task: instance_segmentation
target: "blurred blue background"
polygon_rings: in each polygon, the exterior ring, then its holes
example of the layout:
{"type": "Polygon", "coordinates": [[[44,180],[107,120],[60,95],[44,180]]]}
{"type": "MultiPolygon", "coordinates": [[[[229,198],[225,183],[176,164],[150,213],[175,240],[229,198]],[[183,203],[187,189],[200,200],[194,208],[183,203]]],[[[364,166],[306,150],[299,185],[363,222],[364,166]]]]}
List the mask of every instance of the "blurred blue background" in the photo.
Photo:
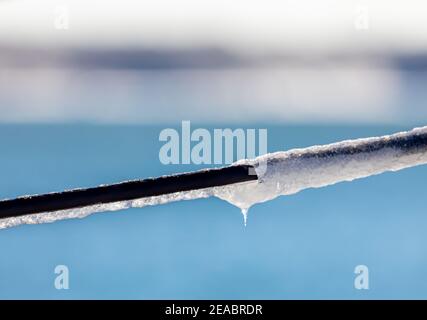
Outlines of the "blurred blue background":
{"type": "MultiPolygon", "coordinates": [[[[84,219],[59,221],[53,224],[29,225],[0,230],[0,298],[53,299],[87,298],[198,299],[291,299],[299,298],[322,299],[336,298],[341,299],[427,298],[427,256],[425,247],[427,219],[425,202],[427,167],[425,166],[314,190],[309,190],[253,207],[250,211],[248,226],[244,228],[240,210],[215,198],[174,203],[158,206],[95,214],[84,219]],[[361,264],[368,266],[370,273],[370,290],[354,290],[354,267],[361,264]],[[70,272],[70,290],[55,290],[55,265],[68,265],[70,272]]],[[[180,165],[164,166],[158,161],[158,135],[163,126],[51,125],[1,125],[0,130],[2,156],[0,160],[0,192],[2,198],[74,188],[190,170],[197,167],[180,165]]],[[[385,134],[407,128],[392,126],[301,126],[256,124],[269,129],[269,150],[274,151],[352,138],[385,134]]],[[[204,126],[195,122],[193,127],[204,126]]]]}
{"type": "MultiPolygon", "coordinates": [[[[51,0],[12,0],[0,2],[0,199],[98,185],[198,169],[202,166],[160,165],[158,133],[168,127],[179,129],[183,120],[190,120],[193,128],[268,128],[268,152],[363,137],[382,135],[427,125],[427,2],[418,1],[350,0],[217,1],[181,0],[179,6],[172,0],[147,1],[51,0]]],[[[87,299],[91,298],[146,299],[333,299],[427,299],[427,231],[426,190],[427,165],[316,190],[309,190],[252,207],[246,229],[239,209],[214,198],[91,215],[81,219],[0,230],[0,299],[87,299]],[[370,290],[354,289],[355,266],[366,265],[370,273],[370,290]],[[55,290],[56,265],[67,265],[70,272],[70,290],[55,290]]]]}

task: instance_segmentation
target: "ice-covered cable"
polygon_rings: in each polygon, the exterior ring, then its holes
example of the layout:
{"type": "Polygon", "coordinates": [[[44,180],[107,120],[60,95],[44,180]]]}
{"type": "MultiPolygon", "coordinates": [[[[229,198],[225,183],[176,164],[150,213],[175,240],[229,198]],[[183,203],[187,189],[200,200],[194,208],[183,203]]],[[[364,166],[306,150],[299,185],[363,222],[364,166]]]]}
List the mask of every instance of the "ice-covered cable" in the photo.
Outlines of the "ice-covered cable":
{"type": "Polygon", "coordinates": [[[214,196],[227,201],[240,208],[246,217],[247,210],[255,204],[271,200],[282,195],[291,195],[308,188],[319,188],[340,182],[353,180],[379,174],[388,171],[395,171],[427,163],[427,126],[389,136],[345,141],[323,146],[317,146],[264,155],[255,159],[238,161],[235,165],[247,164],[253,166],[259,179],[254,181],[210,188],[173,193],[165,195],[106,204],[102,204],[81,208],[44,213],[8,218],[0,220],[0,229],[23,224],[31,224],[51,222],[64,219],[85,217],[96,212],[119,210],[128,208],[162,204],[175,201],[203,198],[214,196]]]}

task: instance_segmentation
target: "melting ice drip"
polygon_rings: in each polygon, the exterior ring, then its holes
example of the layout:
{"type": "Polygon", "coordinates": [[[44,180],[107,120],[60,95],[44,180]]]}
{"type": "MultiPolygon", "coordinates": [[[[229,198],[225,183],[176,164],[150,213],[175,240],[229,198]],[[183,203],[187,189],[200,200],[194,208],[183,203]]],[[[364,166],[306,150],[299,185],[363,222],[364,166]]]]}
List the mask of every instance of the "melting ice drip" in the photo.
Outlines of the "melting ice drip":
{"type": "Polygon", "coordinates": [[[190,200],[214,196],[224,200],[240,208],[243,214],[246,226],[248,210],[255,204],[268,201],[282,195],[291,195],[308,188],[318,188],[346,181],[351,181],[389,171],[395,171],[427,163],[427,126],[410,131],[382,137],[344,141],[329,145],[312,147],[268,154],[251,160],[242,160],[233,165],[249,164],[255,168],[259,180],[218,187],[174,193],[166,195],[92,206],[80,208],[8,218],[0,220],[0,228],[5,228],[23,224],[31,224],[46,223],[64,219],[77,218],[82,218],[97,212],[121,210],[126,208],[156,205],[183,200],[190,200]]]}

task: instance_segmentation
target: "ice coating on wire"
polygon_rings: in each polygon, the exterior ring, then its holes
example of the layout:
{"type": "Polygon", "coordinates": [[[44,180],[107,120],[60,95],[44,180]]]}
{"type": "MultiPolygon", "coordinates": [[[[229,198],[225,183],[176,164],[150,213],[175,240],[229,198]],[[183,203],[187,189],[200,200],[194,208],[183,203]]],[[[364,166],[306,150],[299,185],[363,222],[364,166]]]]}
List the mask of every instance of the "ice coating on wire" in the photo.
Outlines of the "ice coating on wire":
{"type": "Polygon", "coordinates": [[[258,177],[258,181],[234,184],[226,186],[195,190],[120,202],[96,205],[80,208],[1,219],[0,228],[5,228],[23,224],[33,224],[53,222],[58,220],[76,218],[82,218],[97,212],[121,210],[127,208],[161,204],[183,200],[191,200],[215,196],[228,202],[240,208],[245,213],[255,204],[271,200],[282,195],[291,195],[308,188],[318,188],[346,181],[351,181],[389,171],[395,171],[427,163],[427,126],[410,131],[382,137],[345,141],[323,146],[316,146],[264,155],[255,159],[238,161],[235,165],[246,164],[254,166],[258,177]]]}
{"type": "Polygon", "coordinates": [[[427,163],[427,126],[389,136],[345,141],[323,146],[315,146],[303,149],[297,149],[265,155],[252,160],[245,160],[238,162],[253,165],[258,175],[258,181],[243,184],[239,186],[226,186],[216,191],[215,195],[243,209],[248,209],[255,204],[271,200],[282,195],[291,195],[308,188],[319,188],[345,181],[349,181],[383,173],[389,171],[396,171],[427,163]]]}
{"type": "Polygon", "coordinates": [[[207,189],[204,189],[167,194],[162,196],[156,196],[132,200],[109,203],[105,203],[78,208],[63,210],[42,213],[32,214],[22,216],[0,219],[0,229],[7,228],[24,224],[37,224],[54,222],[60,220],[78,218],[84,218],[94,213],[122,210],[125,209],[157,205],[184,200],[192,200],[200,198],[206,198],[213,195],[211,188],[207,189]]]}

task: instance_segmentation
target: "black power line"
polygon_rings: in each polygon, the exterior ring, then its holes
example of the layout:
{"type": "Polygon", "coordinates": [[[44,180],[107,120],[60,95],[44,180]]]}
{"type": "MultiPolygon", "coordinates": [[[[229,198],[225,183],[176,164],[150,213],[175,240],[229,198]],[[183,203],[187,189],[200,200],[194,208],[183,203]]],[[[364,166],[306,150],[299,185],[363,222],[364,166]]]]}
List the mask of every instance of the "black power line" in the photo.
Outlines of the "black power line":
{"type": "Polygon", "coordinates": [[[256,180],[257,176],[254,173],[253,167],[248,165],[239,165],[213,169],[208,169],[194,172],[126,182],[85,189],[78,189],[55,193],[22,197],[10,200],[6,200],[0,201],[0,218],[7,218],[39,213],[84,207],[99,204],[111,203],[116,202],[163,195],[178,192],[194,190],[256,180]]]}

